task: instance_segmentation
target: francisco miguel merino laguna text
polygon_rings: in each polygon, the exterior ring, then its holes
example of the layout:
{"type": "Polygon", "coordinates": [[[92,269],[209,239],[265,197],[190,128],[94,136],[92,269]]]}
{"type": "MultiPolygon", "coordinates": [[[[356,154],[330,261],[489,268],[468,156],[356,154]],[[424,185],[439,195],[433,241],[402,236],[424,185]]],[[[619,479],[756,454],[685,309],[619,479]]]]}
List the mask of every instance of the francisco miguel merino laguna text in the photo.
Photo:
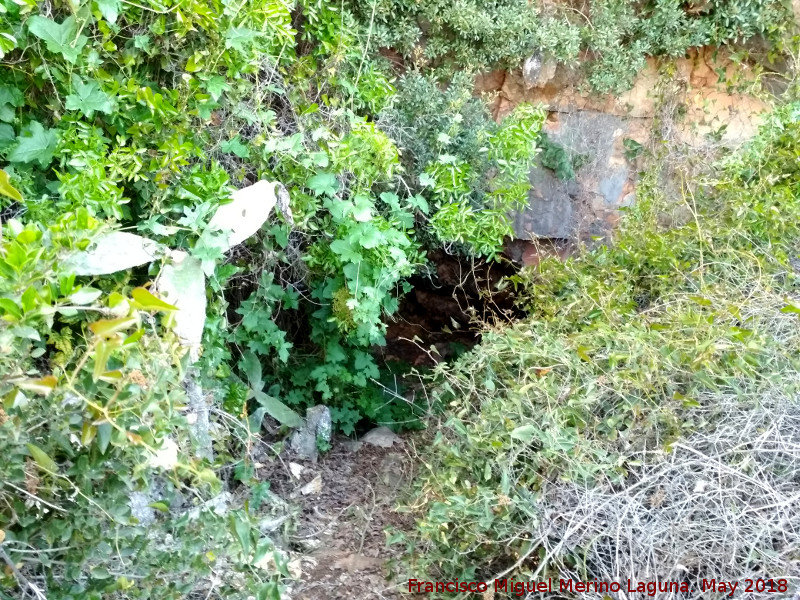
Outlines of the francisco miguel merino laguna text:
{"type": "MultiPolygon", "coordinates": [[[[663,593],[693,593],[687,581],[637,581],[628,579],[624,582],[592,580],[588,581],[577,581],[570,579],[558,579],[556,587],[553,577],[539,581],[516,581],[512,579],[496,579],[492,582],[478,581],[421,581],[414,579],[408,580],[408,592],[424,593],[443,592],[457,593],[461,592],[482,593],[493,587],[494,591],[510,593],[520,596],[533,592],[623,592],[644,594],[651,597],[663,593]]],[[[702,592],[711,591],[732,596],[742,582],[711,579],[702,579],[700,586],[702,592]]],[[[788,582],[784,579],[771,579],[756,581],[757,591],[784,592],[788,590],[788,582]]],[[[752,592],[753,580],[745,580],[745,584],[752,592]]]]}

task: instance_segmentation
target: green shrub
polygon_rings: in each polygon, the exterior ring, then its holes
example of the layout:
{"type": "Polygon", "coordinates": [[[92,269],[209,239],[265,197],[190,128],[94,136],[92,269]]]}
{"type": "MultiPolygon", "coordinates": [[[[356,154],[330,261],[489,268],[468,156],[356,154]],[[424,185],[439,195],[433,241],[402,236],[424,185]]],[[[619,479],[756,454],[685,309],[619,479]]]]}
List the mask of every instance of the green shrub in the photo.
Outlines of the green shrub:
{"type": "MultiPolygon", "coordinates": [[[[222,568],[233,577],[217,588],[231,597],[277,597],[278,589],[272,573],[254,566],[275,548],[251,526],[252,514],[232,506],[226,513],[213,509],[222,487],[210,462],[195,457],[195,440],[183,407],[184,352],[174,336],[161,328],[172,309],[143,288],[123,282],[80,283],[63,266],[63,258],[86,245],[101,225],[81,208],[48,226],[11,220],[4,224],[0,260],[0,357],[0,446],[5,454],[0,470],[0,557],[13,567],[0,576],[0,590],[30,594],[35,586],[50,599],[107,598],[180,598],[214,586],[212,576],[222,568]]],[[[16,195],[7,185],[0,192],[16,195]]]]}
{"type": "Polygon", "coordinates": [[[538,151],[537,142],[544,117],[543,111],[527,105],[520,106],[500,126],[491,120],[485,103],[472,95],[472,82],[469,76],[459,73],[446,85],[418,72],[411,72],[398,83],[398,95],[392,106],[381,114],[379,124],[399,141],[407,171],[417,177],[406,184],[423,197],[431,212],[429,227],[434,239],[422,237],[430,246],[439,243],[466,253],[494,258],[501,252],[504,239],[512,234],[510,213],[527,202],[529,172],[538,151]]]}
{"type": "MultiPolygon", "coordinates": [[[[706,190],[677,201],[663,198],[655,169],[640,184],[640,203],[625,216],[617,242],[559,263],[555,258],[515,278],[530,318],[517,324],[485,332],[480,345],[451,364],[437,366],[432,399],[450,409],[432,433],[432,444],[422,455],[425,471],[410,505],[420,509],[417,534],[405,540],[413,550],[412,578],[489,578],[514,566],[507,576],[527,580],[533,571],[548,573],[543,549],[529,541],[533,531],[548,530],[539,523],[555,517],[540,504],[542,487],[564,483],[575,489],[620,489],[639,466],[627,458],[645,450],[668,450],[672,442],[695,431],[711,432],[714,425],[704,419],[714,406],[694,410],[706,396],[740,399],[744,406],[758,405],[763,395],[783,392],[789,399],[798,393],[798,293],[797,250],[799,241],[800,179],[795,159],[800,138],[800,105],[779,109],[748,148],[723,160],[708,177],[706,190]],[[679,214],[679,223],[666,224],[666,215],[679,214]],[[533,562],[516,561],[530,555],[533,562]]],[[[581,549],[563,548],[557,560],[569,565],[585,579],[601,576],[581,559],[581,549]]]]}
{"type": "MultiPolygon", "coordinates": [[[[374,384],[383,376],[369,350],[384,341],[385,317],[397,310],[400,295],[408,291],[406,280],[422,262],[421,248],[458,243],[468,252],[493,256],[509,230],[507,209],[523,199],[528,185],[523,174],[535,149],[540,114],[529,111],[499,130],[488,118],[481,102],[470,98],[464,81],[443,92],[425,78],[418,81],[438,107],[454,101],[450,123],[435,123],[428,105],[404,109],[403,118],[431,122],[409,155],[398,130],[382,126],[397,99],[390,71],[371,55],[376,43],[348,10],[324,2],[304,1],[293,8],[281,1],[263,1],[240,8],[211,1],[168,6],[86,2],[73,12],[62,7],[46,14],[38,4],[6,1],[3,5],[14,44],[3,52],[22,66],[0,72],[0,156],[9,162],[8,174],[25,199],[3,206],[28,222],[52,222],[79,207],[112,227],[130,227],[172,248],[183,249],[203,262],[212,291],[200,370],[206,386],[230,389],[247,380],[241,355],[249,350],[262,362],[269,391],[298,409],[321,402],[333,404],[340,429],[350,433],[360,418],[407,422],[411,408],[374,384]],[[209,241],[208,223],[217,206],[228,201],[232,190],[261,178],[280,181],[289,192],[291,217],[274,217],[261,236],[228,260],[209,241]],[[466,195],[444,184],[427,189],[418,181],[447,154],[470,163],[466,178],[478,187],[466,195]],[[451,148],[442,147],[445,126],[460,141],[451,148]],[[469,115],[467,126],[477,125],[475,133],[457,126],[459,116],[469,115]]],[[[144,284],[143,273],[134,273],[130,283],[144,284]]]]}
{"type": "Polygon", "coordinates": [[[404,57],[418,67],[433,68],[449,74],[464,70],[468,72],[514,67],[535,53],[551,56],[560,62],[575,65],[583,50],[591,58],[586,65],[589,85],[599,93],[619,92],[629,87],[648,55],[681,56],[689,47],[739,43],[759,35],[775,43],[791,30],[792,17],[785,2],[766,0],[754,2],[726,0],[687,7],[677,0],[657,0],[647,3],[637,3],[626,0],[598,0],[582,11],[567,5],[540,8],[526,0],[440,0],[429,2],[406,0],[353,0],[354,9],[363,23],[368,24],[378,45],[397,49],[404,57]]]}

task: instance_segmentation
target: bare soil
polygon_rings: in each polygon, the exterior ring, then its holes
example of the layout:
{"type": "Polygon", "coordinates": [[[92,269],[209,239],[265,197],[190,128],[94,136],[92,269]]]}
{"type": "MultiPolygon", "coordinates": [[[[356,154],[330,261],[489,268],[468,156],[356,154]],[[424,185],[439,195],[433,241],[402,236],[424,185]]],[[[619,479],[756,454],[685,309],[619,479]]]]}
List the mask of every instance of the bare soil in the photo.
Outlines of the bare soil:
{"type": "Polygon", "coordinates": [[[407,579],[398,579],[397,560],[404,550],[401,544],[387,546],[387,527],[407,531],[414,527],[413,516],[397,512],[399,496],[412,480],[414,463],[409,437],[389,448],[382,448],[338,438],[333,440],[331,449],[315,465],[309,461],[295,461],[304,468],[298,477],[285,472],[272,474],[270,478],[274,492],[301,508],[297,517],[297,528],[290,540],[295,556],[295,571],[300,571],[297,583],[292,585],[286,596],[294,600],[398,599],[407,579]]]}

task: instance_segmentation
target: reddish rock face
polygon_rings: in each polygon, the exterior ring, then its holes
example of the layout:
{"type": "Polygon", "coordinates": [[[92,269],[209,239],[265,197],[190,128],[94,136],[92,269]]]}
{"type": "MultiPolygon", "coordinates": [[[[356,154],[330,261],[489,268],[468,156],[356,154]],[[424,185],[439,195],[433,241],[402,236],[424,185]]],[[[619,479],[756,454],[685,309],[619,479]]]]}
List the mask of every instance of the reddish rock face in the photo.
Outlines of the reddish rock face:
{"type": "Polygon", "coordinates": [[[508,241],[505,247],[505,254],[515,263],[523,267],[537,267],[544,258],[557,258],[561,260],[565,260],[571,255],[574,250],[574,244],[568,240],[555,238],[543,238],[529,241],[517,239],[508,241]]]}
{"type": "MultiPolygon", "coordinates": [[[[660,134],[665,131],[669,141],[681,143],[702,152],[720,145],[738,145],[756,134],[761,114],[769,108],[760,98],[743,91],[756,82],[756,75],[747,64],[733,61],[728,50],[706,47],[688,50],[686,56],[671,61],[671,76],[662,75],[663,62],[650,57],[630,89],[620,94],[598,95],[586,91],[581,71],[555,63],[546,57],[532,57],[519,69],[486,73],[476,78],[476,93],[495,93],[491,107],[495,118],[500,121],[522,102],[541,104],[550,112],[542,130],[571,155],[582,157],[582,164],[572,181],[558,180],[548,168],[536,167],[531,176],[532,191],[529,208],[514,215],[515,236],[524,240],[535,238],[564,238],[588,240],[607,236],[619,218],[620,210],[632,205],[636,198],[635,186],[639,165],[636,156],[637,144],[646,147],[661,143],[660,134]],[[665,106],[680,107],[681,118],[676,117],[665,126],[665,106]]],[[[793,0],[800,17],[800,0],[793,0]]]]}
{"type": "Polygon", "coordinates": [[[477,75],[475,79],[475,85],[474,90],[476,94],[480,94],[490,92],[496,92],[502,87],[506,74],[505,70],[500,69],[477,75]]]}
{"type": "MultiPolygon", "coordinates": [[[[480,341],[476,323],[506,318],[515,311],[510,293],[497,287],[502,278],[522,267],[538,267],[545,258],[567,259],[580,242],[592,244],[599,239],[608,239],[617,226],[622,210],[635,202],[637,173],[641,166],[636,148],[660,142],[657,138],[656,119],[663,120],[661,97],[665,90],[674,95],[669,101],[683,109],[683,118],[670,123],[670,139],[702,151],[709,143],[708,133],[720,133],[711,143],[737,144],[753,135],[766,104],[755,97],[735,91],[730,82],[741,84],[754,78],[746,66],[735,64],[723,50],[700,48],[673,62],[671,81],[660,74],[660,62],[650,58],[631,89],[619,95],[592,96],[582,85],[582,73],[539,56],[526,60],[525,69],[492,71],[475,77],[475,95],[491,96],[493,116],[500,121],[522,102],[544,105],[549,111],[543,130],[555,144],[564,149],[571,158],[577,158],[574,178],[566,182],[541,163],[532,172],[528,208],[513,215],[515,238],[505,245],[506,264],[474,263],[438,252],[431,255],[432,276],[414,278],[414,292],[402,299],[399,313],[388,321],[387,345],[379,350],[385,358],[417,366],[430,366],[480,341]]],[[[397,54],[385,51],[387,59],[403,62],[397,54]]]]}

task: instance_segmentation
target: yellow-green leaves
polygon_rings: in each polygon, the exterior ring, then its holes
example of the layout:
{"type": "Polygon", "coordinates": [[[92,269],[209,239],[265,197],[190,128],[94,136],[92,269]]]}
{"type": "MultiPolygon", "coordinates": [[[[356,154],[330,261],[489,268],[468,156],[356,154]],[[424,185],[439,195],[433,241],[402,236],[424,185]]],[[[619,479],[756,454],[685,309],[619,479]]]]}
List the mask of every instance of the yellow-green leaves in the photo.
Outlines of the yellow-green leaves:
{"type": "Polygon", "coordinates": [[[162,502],[152,502],[147,505],[163,513],[169,513],[169,507],[166,503],[162,502]]]}
{"type": "MultiPolygon", "coordinates": [[[[93,381],[106,381],[118,379],[116,372],[106,372],[106,366],[114,350],[122,346],[136,343],[142,336],[144,332],[141,328],[128,337],[117,335],[139,326],[141,320],[137,312],[133,314],[111,319],[101,319],[89,325],[89,329],[101,339],[97,342],[94,352],[94,365],[92,373],[93,381]]],[[[131,293],[132,300],[131,304],[135,309],[150,311],[175,311],[177,308],[163,301],[143,287],[137,287],[131,293]]],[[[118,294],[110,300],[116,305],[122,305],[125,298],[118,294]]]]}
{"type": "Polygon", "coordinates": [[[138,316],[128,316],[115,319],[103,319],[95,322],[89,325],[89,329],[94,333],[99,336],[108,338],[118,332],[126,330],[140,322],[138,316]]]}
{"type": "Polygon", "coordinates": [[[42,378],[36,379],[27,379],[15,382],[16,386],[21,389],[45,396],[49,395],[57,385],[57,378],[51,374],[42,378]]]}
{"type": "Polygon", "coordinates": [[[21,202],[23,198],[19,191],[12,186],[10,182],[9,175],[4,170],[0,170],[0,194],[8,197],[18,202],[21,202]]]}
{"type": "Polygon", "coordinates": [[[27,443],[26,446],[36,464],[42,469],[50,473],[57,473],[58,468],[55,462],[44,450],[32,443],[27,443]]]}
{"type": "Polygon", "coordinates": [[[179,310],[174,306],[165,302],[153,294],[143,287],[138,287],[132,291],[131,295],[136,303],[135,306],[143,310],[168,311],[179,310]]]}

